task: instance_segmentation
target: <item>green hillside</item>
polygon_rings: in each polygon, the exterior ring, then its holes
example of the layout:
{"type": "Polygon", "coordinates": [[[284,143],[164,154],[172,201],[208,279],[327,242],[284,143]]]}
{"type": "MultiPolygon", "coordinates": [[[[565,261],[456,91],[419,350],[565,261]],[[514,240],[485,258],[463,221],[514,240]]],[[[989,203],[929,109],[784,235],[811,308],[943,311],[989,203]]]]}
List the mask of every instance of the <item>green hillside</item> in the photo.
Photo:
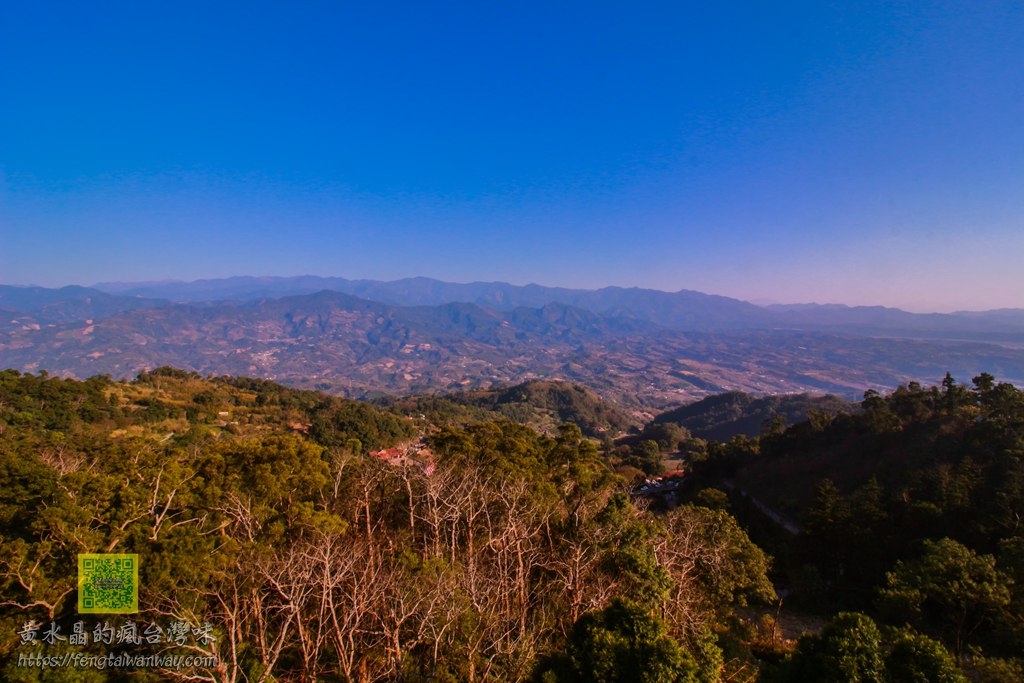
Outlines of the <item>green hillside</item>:
{"type": "MultiPolygon", "coordinates": [[[[754,440],[738,438],[727,444],[713,443],[693,464],[691,482],[728,484],[750,510],[743,517],[755,523],[755,507],[796,520],[801,530],[796,537],[778,533],[771,542],[792,602],[827,611],[859,610],[890,626],[906,626],[943,645],[956,656],[988,662],[981,654],[997,658],[972,673],[976,680],[1019,680],[1020,662],[1003,662],[1000,657],[1018,657],[1024,645],[1024,392],[983,373],[965,387],[948,375],[941,386],[923,387],[913,382],[886,396],[868,391],[858,414],[812,414],[811,419],[785,429],[777,428],[754,440]]],[[[805,662],[785,666],[778,680],[806,680],[821,641],[808,641],[805,662]]]]}
{"type": "MultiPolygon", "coordinates": [[[[159,368],[126,382],[98,376],[84,381],[0,371],[0,654],[0,679],[15,681],[153,681],[173,679],[255,681],[626,681],[645,670],[655,682],[940,681],[1019,682],[1024,630],[1024,391],[981,374],[969,388],[948,377],[941,387],[905,386],[886,397],[869,392],[857,412],[810,411],[810,419],[786,428],[778,419],[760,436],[719,441],[688,438],[686,475],[670,484],[673,499],[632,498],[623,474],[671,443],[639,441],[639,451],[585,437],[578,424],[530,427],[571,417],[598,433],[613,426],[615,414],[585,389],[550,381],[446,398],[411,398],[388,409],[264,381],[159,368]],[[138,559],[138,601],[120,590],[133,576],[79,568],[82,554],[113,564],[112,553],[138,559]],[[792,631],[793,607],[816,611],[825,627],[797,639],[792,631]],[[779,510],[800,523],[795,535],[770,528],[763,511],[779,510]],[[130,658],[194,656],[186,665],[130,658]],[[117,666],[78,665],[102,657],[121,657],[117,666]],[[772,547],[775,563],[747,534],[772,547]],[[786,589],[784,608],[770,577],[786,589]],[[406,414],[410,409],[433,410],[429,418],[406,414]]],[[[668,442],[685,429],[659,422],[668,442]]]]}
{"type": "Polygon", "coordinates": [[[570,423],[577,425],[585,436],[598,437],[605,435],[613,437],[639,424],[623,411],[588,388],[573,383],[537,380],[505,388],[459,392],[433,396],[412,397],[396,401],[393,408],[409,415],[423,415],[430,421],[436,423],[458,422],[463,424],[496,419],[506,419],[552,435],[560,424],[570,423]]]}
{"type": "MultiPolygon", "coordinates": [[[[735,618],[738,606],[775,597],[767,576],[769,560],[725,510],[687,505],[660,516],[636,507],[594,443],[569,423],[545,434],[507,420],[413,427],[414,420],[364,404],[245,378],[208,378],[164,367],[126,383],[99,376],[85,381],[0,371],[0,679],[7,681],[527,681],[579,681],[632,675],[638,665],[656,672],[649,681],[720,680],[728,647],[746,637],[735,618]],[[119,564],[130,560],[139,582],[119,564]]],[[[545,397],[557,406],[559,392],[530,386],[521,400],[545,397]]]]}
{"type": "Polygon", "coordinates": [[[714,395],[676,409],[659,414],[652,420],[652,424],[673,423],[688,430],[694,437],[722,441],[727,441],[737,435],[752,437],[761,434],[766,426],[780,419],[783,427],[806,420],[812,411],[831,414],[851,412],[857,410],[857,405],[830,395],[814,396],[805,393],[767,396],[759,398],[744,392],[734,391],[714,395]]]}

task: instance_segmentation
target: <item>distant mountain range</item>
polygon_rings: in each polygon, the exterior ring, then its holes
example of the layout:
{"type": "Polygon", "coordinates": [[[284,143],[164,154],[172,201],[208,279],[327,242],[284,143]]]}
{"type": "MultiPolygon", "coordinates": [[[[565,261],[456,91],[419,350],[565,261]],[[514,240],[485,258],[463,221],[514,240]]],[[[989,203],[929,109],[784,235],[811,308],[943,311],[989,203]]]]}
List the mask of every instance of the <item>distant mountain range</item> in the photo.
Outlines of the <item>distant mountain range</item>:
{"type": "Polygon", "coordinates": [[[352,396],[417,393],[512,384],[532,379],[561,379],[582,383],[627,405],[654,411],[723,391],[740,390],[753,393],[830,392],[851,397],[868,388],[887,388],[911,380],[936,382],[948,371],[965,380],[983,370],[1012,383],[1024,383],[1024,309],[925,315],[884,308],[806,305],[761,307],[734,299],[685,290],[673,293],[633,288],[582,290],[489,283],[455,284],[420,278],[387,282],[310,277],[282,278],[242,277],[186,283],[115,283],[58,289],[0,286],[0,366],[86,377],[97,373],[129,378],[142,370],[166,364],[207,374],[252,375],[352,396]]]}
{"type": "Polygon", "coordinates": [[[780,304],[764,307],[732,298],[687,290],[672,292],[638,288],[608,287],[596,290],[567,289],[534,285],[519,286],[501,282],[449,283],[422,277],[392,281],[352,280],[335,277],[255,277],[245,276],[189,282],[132,283],[99,283],[93,288],[107,294],[182,302],[241,301],[306,294],[327,290],[398,306],[435,306],[450,303],[471,303],[498,310],[510,310],[517,307],[538,308],[550,303],[560,303],[605,315],[633,317],[682,331],[717,331],[725,329],[753,329],[778,328],[864,334],[890,334],[928,338],[1024,341],[1024,308],[944,314],[917,314],[887,307],[804,304],[780,304]]]}

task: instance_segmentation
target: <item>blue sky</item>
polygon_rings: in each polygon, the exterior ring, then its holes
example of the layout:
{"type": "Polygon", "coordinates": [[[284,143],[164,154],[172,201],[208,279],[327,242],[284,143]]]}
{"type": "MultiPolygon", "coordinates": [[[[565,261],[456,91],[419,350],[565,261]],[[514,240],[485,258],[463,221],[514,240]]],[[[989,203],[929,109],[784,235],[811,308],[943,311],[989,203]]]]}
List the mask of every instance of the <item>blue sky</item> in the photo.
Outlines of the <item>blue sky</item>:
{"type": "Polygon", "coordinates": [[[1018,2],[560,3],[7,2],[0,4],[0,282],[41,285],[254,275],[316,274],[379,279],[424,275],[452,281],[495,280],[592,288],[607,285],[694,289],[752,300],[891,305],[917,311],[1024,307],[1024,5],[1018,2]]]}

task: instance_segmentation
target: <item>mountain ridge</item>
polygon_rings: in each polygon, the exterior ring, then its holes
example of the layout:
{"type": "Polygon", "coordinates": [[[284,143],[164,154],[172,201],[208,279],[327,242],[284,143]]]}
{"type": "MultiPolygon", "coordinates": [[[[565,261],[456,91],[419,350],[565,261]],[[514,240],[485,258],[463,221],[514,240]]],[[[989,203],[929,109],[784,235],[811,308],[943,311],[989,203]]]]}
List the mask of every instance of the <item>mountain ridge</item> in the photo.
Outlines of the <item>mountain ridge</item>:
{"type": "Polygon", "coordinates": [[[504,310],[522,306],[536,308],[556,301],[607,315],[635,317],[674,329],[688,331],[767,328],[822,331],[873,336],[890,334],[912,337],[1024,342],[1024,308],[944,313],[913,313],[890,307],[835,304],[775,304],[760,306],[734,298],[684,289],[672,292],[646,288],[610,286],[592,290],[490,282],[451,283],[422,276],[389,281],[308,276],[268,277],[243,276],[170,283],[99,283],[94,288],[113,294],[190,301],[225,299],[238,300],[304,294],[327,289],[396,305],[440,305],[459,301],[504,310]]]}
{"type": "MultiPolygon", "coordinates": [[[[24,371],[43,370],[81,378],[102,373],[125,379],[164,364],[206,374],[255,376],[348,396],[403,395],[460,389],[481,389],[539,379],[572,381],[616,398],[622,405],[653,412],[722,391],[739,390],[757,394],[828,392],[854,398],[868,388],[887,389],[908,381],[934,382],[948,371],[964,379],[984,371],[1019,382],[1024,376],[1024,336],[1020,347],[977,341],[925,340],[889,334],[884,338],[832,330],[802,330],[756,321],[730,327],[732,303],[687,330],[647,319],[676,305],[675,321],[702,318],[702,308],[719,300],[699,293],[648,297],[646,307],[629,308],[626,304],[639,290],[612,289],[610,313],[561,302],[500,308],[471,302],[401,306],[330,290],[236,301],[172,303],[113,294],[116,312],[103,317],[42,322],[30,312],[14,312],[0,328],[0,364],[24,371]],[[688,309],[679,302],[686,300],[697,302],[688,309]]],[[[47,307],[57,295],[49,290],[47,307]]]]}

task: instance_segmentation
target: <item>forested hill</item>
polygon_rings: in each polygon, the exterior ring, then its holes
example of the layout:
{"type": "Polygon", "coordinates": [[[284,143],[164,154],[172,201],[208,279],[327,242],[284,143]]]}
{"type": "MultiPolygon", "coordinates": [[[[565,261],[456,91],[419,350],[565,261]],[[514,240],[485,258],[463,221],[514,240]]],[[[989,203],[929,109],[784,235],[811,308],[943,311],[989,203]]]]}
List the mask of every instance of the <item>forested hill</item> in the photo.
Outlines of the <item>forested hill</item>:
{"type": "Polygon", "coordinates": [[[727,392],[711,396],[670,411],[659,414],[652,420],[653,424],[672,423],[688,430],[694,437],[724,441],[738,435],[753,437],[762,433],[768,425],[776,421],[783,426],[805,421],[812,412],[831,414],[854,412],[860,408],[856,404],[831,396],[814,396],[807,394],[792,394],[773,396],[757,397],[744,392],[727,392]]]}
{"type": "MultiPolygon", "coordinates": [[[[652,683],[866,681],[1020,682],[1024,667],[1024,392],[984,374],[965,387],[948,377],[940,388],[910,384],[889,395],[868,394],[857,413],[811,411],[809,420],[786,427],[777,420],[760,436],[720,442],[686,437],[687,472],[668,497],[654,503],[613,471],[626,454],[609,439],[587,439],[576,424],[561,424],[546,434],[505,419],[446,422],[397,412],[258,379],[203,376],[161,367],[128,382],[98,376],[84,381],[0,371],[0,679],[13,681],[123,680],[432,681],[571,683],[643,679],[652,683]],[[139,556],[139,611],[125,616],[143,637],[134,640],[117,615],[80,612],[77,556],[81,553],[127,553],[139,556]],[[40,668],[40,662],[120,654],[202,656],[187,666],[117,669],[40,668]],[[784,638],[784,611],[801,604],[821,612],[826,628],[795,641],[784,638]],[[799,519],[801,534],[769,533],[748,494],[799,519]],[[775,565],[729,511],[733,509],[776,554],[775,565]],[[788,588],[785,607],[777,600],[770,575],[788,588]],[[103,642],[104,622],[129,635],[103,642]]],[[[536,405],[555,414],[563,404],[585,418],[608,418],[581,388],[539,382],[452,404],[482,412],[536,405]]]]}
{"type": "MultiPolygon", "coordinates": [[[[726,658],[724,635],[743,604],[774,599],[767,558],[725,510],[688,504],[660,517],[634,505],[595,442],[584,438],[575,425],[563,425],[551,436],[508,421],[412,428],[412,421],[371,406],[259,380],[202,377],[163,367],[128,383],[97,377],[84,381],[0,371],[0,680],[158,681],[171,679],[225,681],[591,681],[616,670],[618,679],[635,673],[636,658],[657,673],[651,682],[714,681],[749,666],[726,658]],[[126,553],[138,556],[138,611],[121,615],[79,610],[78,554],[126,553]],[[84,669],[45,662],[154,655],[195,657],[186,663],[84,669]],[[129,635],[103,641],[105,628],[129,635]]],[[[124,598],[91,583],[102,608],[124,598]]]]}
{"type": "Polygon", "coordinates": [[[498,419],[508,419],[546,433],[555,433],[558,426],[567,423],[576,424],[585,436],[596,437],[603,436],[614,437],[641,423],[637,417],[632,417],[614,403],[601,398],[593,391],[583,386],[566,382],[535,380],[510,387],[448,393],[441,395],[417,396],[400,399],[388,403],[395,409],[407,414],[422,415],[434,424],[455,423],[463,424],[498,419]]]}
{"type": "Polygon", "coordinates": [[[758,457],[741,458],[736,480],[757,496],[797,511],[814,506],[822,480],[827,479],[843,494],[850,494],[874,482],[907,505],[920,511],[923,504],[936,505],[946,522],[957,524],[957,538],[970,539],[989,549],[996,547],[996,537],[1024,530],[1016,520],[1024,502],[1024,391],[983,373],[970,385],[959,384],[949,375],[942,386],[905,385],[886,395],[869,391],[857,412],[814,412],[808,420],[783,430],[779,425],[760,438],[758,457]]]}
{"type": "MultiPolygon", "coordinates": [[[[725,482],[758,505],[797,521],[802,531],[795,537],[780,532],[772,542],[792,603],[863,612],[870,616],[847,617],[819,639],[806,639],[771,681],[825,680],[824,662],[838,666],[824,651],[858,634],[877,644],[882,637],[874,623],[907,626],[977,666],[972,681],[1021,681],[1024,661],[1012,659],[1024,652],[1024,391],[984,373],[965,386],[948,375],[940,386],[905,385],[888,395],[868,392],[858,413],[812,413],[809,420],[784,429],[778,424],[760,437],[713,444],[692,463],[691,480],[696,486],[725,482]]],[[[933,675],[918,679],[891,678],[885,680],[964,680],[933,675]]],[[[914,648],[936,649],[922,640],[914,648]]],[[[761,517],[751,508],[750,519],[761,517]]]]}
{"type": "Polygon", "coordinates": [[[7,426],[7,442],[16,437],[65,439],[69,445],[89,444],[94,440],[156,438],[171,446],[231,438],[261,437],[265,435],[300,434],[321,446],[341,446],[355,439],[364,450],[380,450],[417,435],[409,422],[390,412],[381,411],[365,403],[336,397],[313,391],[292,389],[267,380],[234,377],[204,378],[196,373],[164,367],[140,374],[133,382],[119,382],[100,375],[84,381],[66,380],[55,376],[24,374],[11,370],[0,371],[0,418],[7,426]]]}

